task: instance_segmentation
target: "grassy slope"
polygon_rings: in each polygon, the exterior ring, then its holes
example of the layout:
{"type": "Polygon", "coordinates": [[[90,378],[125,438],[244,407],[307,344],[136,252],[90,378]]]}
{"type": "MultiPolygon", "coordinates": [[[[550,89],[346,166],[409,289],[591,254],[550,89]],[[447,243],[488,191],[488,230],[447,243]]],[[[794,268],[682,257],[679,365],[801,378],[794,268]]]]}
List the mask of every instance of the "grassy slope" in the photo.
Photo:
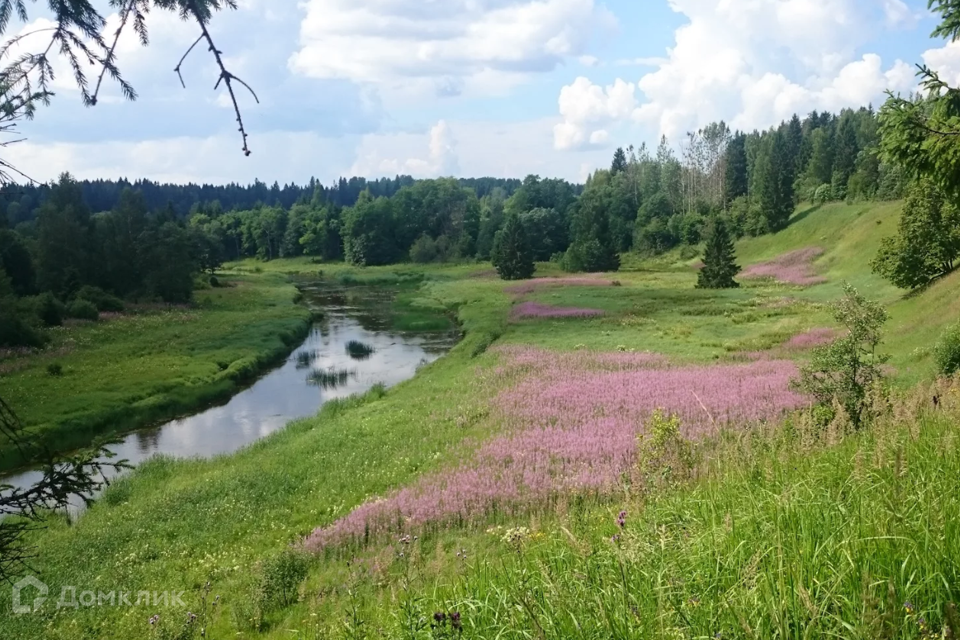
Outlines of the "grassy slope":
{"type": "MultiPolygon", "coordinates": [[[[0,377],[0,394],[18,413],[26,426],[60,450],[85,445],[93,435],[120,431],[168,419],[231,394],[239,386],[285,355],[307,328],[307,310],[292,303],[297,290],[277,274],[227,276],[222,279],[235,286],[197,291],[195,308],[145,311],[95,323],[85,323],[53,330],[53,343],[41,353],[2,361],[12,371],[0,377]],[[65,372],[59,377],[48,375],[47,365],[58,362],[65,372]]],[[[15,457],[0,448],[0,467],[11,464],[15,457]]]]}
{"type": "Polygon", "coordinates": [[[828,301],[838,297],[844,280],[850,282],[866,295],[887,305],[891,318],[887,327],[886,348],[893,356],[891,363],[898,371],[898,380],[905,385],[933,375],[933,364],[929,349],[939,336],[945,325],[960,320],[960,272],[956,272],[919,293],[908,294],[872,273],[868,265],[876,254],[881,238],[896,233],[901,203],[866,203],[854,205],[834,204],[812,209],[801,209],[789,228],[777,234],[743,241],[738,245],[738,255],[743,265],[770,259],[788,251],[813,246],[821,247],[825,253],[815,262],[816,270],[828,279],[828,283],[796,292],[797,297],[818,302],[828,301]]]}
{"type": "MultiPolygon", "coordinates": [[[[540,290],[529,297],[546,303],[598,307],[609,311],[603,319],[506,321],[510,300],[499,281],[471,276],[478,268],[431,269],[417,304],[456,309],[468,336],[452,353],[384,395],[330,405],[319,417],[299,422],[235,456],[206,461],[155,461],[112,488],[103,500],[72,527],[59,520],[37,539],[43,551],[37,567],[55,594],[63,584],[85,589],[193,589],[210,580],[226,604],[211,626],[217,637],[254,637],[247,624],[257,560],[278,552],[315,526],[331,522],[366,499],[408,483],[427,470],[456,462],[469,438],[485,436],[499,428],[486,403],[501,382],[489,374],[496,356],[478,353],[489,337],[568,350],[581,343],[600,350],[626,346],[660,351],[684,360],[713,360],[736,350],[769,347],[793,333],[828,321],[821,302],[834,296],[841,276],[894,304],[890,349],[905,363],[916,339],[906,326],[932,337],[950,318],[927,310],[951,308],[939,300],[958,282],[952,278],[908,301],[866,272],[865,258],[843,258],[843,247],[876,245],[877,228],[892,229],[896,205],[882,205],[857,215],[858,207],[832,206],[808,215],[782,234],[741,243],[742,263],[771,258],[788,249],[817,244],[828,251],[820,261],[832,282],[811,289],[755,284],[736,292],[694,292],[692,270],[618,273],[623,285],[540,290]],[[774,304],[785,295],[801,301],[784,307],[774,304]]],[[[875,554],[862,536],[836,536],[854,512],[866,515],[863,532],[910,537],[933,531],[941,537],[914,548],[897,578],[897,589],[923,596],[934,609],[946,595],[935,586],[931,560],[957,556],[956,532],[924,527],[930,516],[952,510],[951,466],[937,463],[929,451],[943,450],[949,424],[930,420],[929,439],[909,443],[896,431],[880,445],[852,440],[844,448],[807,451],[801,446],[759,447],[746,458],[728,458],[735,473],[716,475],[703,487],[664,495],[630,525],[639,535],[629,561],[632,602],[624,598],[617,558],[605,555],[614,511],[625,503],[632,514],[642,506],[629,500],[556,509],[522,523],[547,532],[541,550],[524,557],[509,553],[494,537],[475,531],[449,531],[424,538],[413,560],[401,561],[378,545],[356,554],[371,560],[366,566],[343,562],[355,552],[314,562],[302,603],[267,614],[262,635],[279,638],[313,633],[314,622],[347,636],[349,612],[354,609],[372,633],[383,627],[392,638],[407,621],[404,610],[428,617],[433,609],[459,608],[473,629],[530,637],[541,623],[555,625],[547,637],[653,637],[676,625],[686,595],[702,599],[708,616],[694,629],[707,630],[709,621],[723,619],[724,638],[747,634],[729,626],[738,610],[748,612],[754,628],[783,631],[799,621],[796,597],[784,599],[794,583],[837,574],[853,576],[856,563],[875,554]],[[745,572],[757,574],[765,590],[737,591],[737,609],[716,609],[745,572]],[[908,492],[888,503],[898,477],[887,472],[896,458],[916,472],[908,492]],[[634,616],[634,606],[653,622],[617,632],[603,625],[634,616]],[[552,601],[561,613],[583,610],[586,631],[578,633],[571,619],[544,610],[552,601]],[[863,475],[855,460],[860,447],[877,461],[875,475],[863,475]],[[774,554],[757,560],[753,551],[786,532],[794,538],[776,543],[774,554]],[[690,576],[711,571],[692,590],[677,587],[690,576]],[[801,551],[824,560],[815,566],[796,561],[801,551]],[[726,526],[735,515],[736,536],[718,537],[726,526]],[[794,622],[779,623],[773,615],[794,614],[794,622]],[[551,584],[524,581],[547,575],[551,584]],[[906,442],[908,449],[897,455],[896,442],[906,442]],[[454,554],[468,548],[468,563],[454,554]]],[[[143,637],[155,608],[142,606],[0,620],[0,635],[26,638],[143,637]]],[[[861,601],[849,596],[861,584],[854,578],[814,589],[810,607],[824,607],[823,616],[849,615],[861,601]],[[839,607],[833,597],[849,599],[851,608],[839,607]]],[[[891,542],[879,557],[871,580],[881,585],[905,552],[891,542]]],[[[318,269],[306,261],[267,264],[267,269],[309,273],[318,269]]],[[[366,270],[365,277],[375,279],[414,268],[366,270]]],[[[323,265],[328,274],[348,270],[323,265]]],[[[911,374],[928,365],[921,357],[911,374]]],[[[0,591],[0,610],[10,605],[0,591]]]]}

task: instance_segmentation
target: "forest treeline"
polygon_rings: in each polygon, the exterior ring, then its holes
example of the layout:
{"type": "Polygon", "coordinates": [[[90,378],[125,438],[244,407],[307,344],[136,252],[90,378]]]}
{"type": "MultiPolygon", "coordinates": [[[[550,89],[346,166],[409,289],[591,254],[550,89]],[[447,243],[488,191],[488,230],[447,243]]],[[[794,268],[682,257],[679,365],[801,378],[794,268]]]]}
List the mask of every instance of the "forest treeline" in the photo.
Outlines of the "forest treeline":
{"type": "Polygon", "coordinates": [[[877,116],[870,107],[833,114],[812,112],[765,131],[742,133],[717,122],[686,136],[676,153],[664,137],[657,148],[617,148],[610,167],[594,172],[583,185],[531,175],[521,181],[488,178],[416,180],[401,177],[368,182],[361,179],[343,180],[329,189],[312,180],[310,187],[196,187],[101,181],[79,182],[65,174],[56,184],[24,189],[20,199],[9,201],[0,222],[0,346],[39,344],[43,327],[59,324],[67,316],[95,318],[97,312],[121,307],[124,300],[187,302],[202,272],[213,273],[222,262],[253,256],[265,260],[306,255],[321,261],[343,260],[359,266],[404,262],[497,261],[503,247],[523,247],[527,253],[518,269],[525,273],[527,261],[558,261],[568,271],[616,271],[622,252],[657,254],[680,245],[697,246],[707,222],[719,217],[733,236],[758,235],[783,229],[800,200],[817,201],[902,198],[908,179],[899,169],[879,161],[877,116]],[[250,207],[236,203],[256,197],[250,207]],[[42,203],[31,210],[31,197],[42,203]]]}
{"type": "Polygon", "coordinates": [[[721,214],[734,236],[759,235],[784,228],[799,201],[823,202],[838,200],[897,199],[903,196],[907,181],[902,171],[879,161],[876,113],[870,107],[833,114],[813,112],[803,119],[797,116],[768,131],[736,132],[720,122],[688,135],[677,154],[664,138],[657,149],[617,149],[610,167],[594,172],[583,187],[561,180],[528,176],[512,193],[497,185],[484,194],[454,179],[423,180],[404,186],[388,197],[366,189],[352,206],[345,207],[326,199],[320,190],[289,208],[261,205],[249,210],[227,212],[217,205],[195,207],[189,224],[201,227],[220,249],[223,260],[254,256],[264,259],[304,255],[362,265],[380,265],[410,260],[415,262],[490,259],[498,235],[510,215],[518,216],[534,261],[559,260],[570,272],[617,269],[619,254],[630,251],[653,255],[680,245],[697,245],[709,217],[721,214]]]}
{"type": "MultiPolygon", "coordinates": [[[[362,192],[368,191],[375,196],[391,196],[403,187],[412,185],[416,179],[407,175],[371,180],[361,177],[339,178],[337,182],[327,187],[314,177],[305,185],[287,184],[282,186],[276,182],[270,186],[256,179],[251,185],[169,184],[143,179],[132,182],[126,179],[112,180],[79,180],[78,184],[85,203],[94,212],[112,210],[119,202],[122,191],[129,188],[141,193],[148,208],[152,211],[166,208],[177,217],[186,217],[200,204],[216,203],[226,211],[251,209],[263,203],[288,209],[298,202],[311,199],[318,190],[324,201],[340,206],[353,206],[362,192]]],[[[6,216],[7,224],[12,227],[35,220],[39,209],[49,196],[52,184],[29,184],[25,185],[12,185],[0,192],[0,218],[6,216]]],[[[502,189],[509,195],[520,186],[520,179],[485,178],[459,178],[460,185],[472,189],[481,197],[496,188],[502,189]]]]}

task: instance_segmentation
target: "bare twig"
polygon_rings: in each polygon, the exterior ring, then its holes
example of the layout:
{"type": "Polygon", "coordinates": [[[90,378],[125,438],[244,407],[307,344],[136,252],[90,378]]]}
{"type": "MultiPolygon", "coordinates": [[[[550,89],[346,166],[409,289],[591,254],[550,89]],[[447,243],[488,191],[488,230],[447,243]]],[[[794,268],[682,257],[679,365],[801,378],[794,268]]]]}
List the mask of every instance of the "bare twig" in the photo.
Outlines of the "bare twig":
{"type": "Polygon", "coordinates": [[[203,34],[201,34],[191,45],[183,55],[174,70],[177,74],[181,82],[183,88],[186,88],[186,86],[181,73],[181,67],[183,63],[186,59],[190,53],[195,47],[203,38],[203,34]]]}
{"type": "Polygon", "coordinates": [[[716,422],[713,416],[696,393],[692,392],[694,396],[710,420],[714,427],[716,427],[716,422]]]}
{"type": "MultiPolygon", "coordinates": [[[[243,145],[242,149],[246,157],[251,154],[248,145],[248,136],[243,123],[241,113],[232,82],[235,79],[249,90],[259,105],[259,99],[247,83],[227,70],[222,58],[222,53],[216,46],[207,28],[205,20],[197,8],[195,2],[190,1],[190,9],[201,28],[201,36],[197,42],[201,39],[206,40],[209,50],[213,55],[220,70],[220,75],[214,89],[218,88],[221,81],[226,85],[235,113],[239,131],[242,137],[243,145]]],[[[197,43],[195,42],[181,60],[181,64],[197,43]]],[[[176,69],[179,76],[180,63],[176,69]]],[[[184,82],[181,75],[181,82],[184,82]]]]}

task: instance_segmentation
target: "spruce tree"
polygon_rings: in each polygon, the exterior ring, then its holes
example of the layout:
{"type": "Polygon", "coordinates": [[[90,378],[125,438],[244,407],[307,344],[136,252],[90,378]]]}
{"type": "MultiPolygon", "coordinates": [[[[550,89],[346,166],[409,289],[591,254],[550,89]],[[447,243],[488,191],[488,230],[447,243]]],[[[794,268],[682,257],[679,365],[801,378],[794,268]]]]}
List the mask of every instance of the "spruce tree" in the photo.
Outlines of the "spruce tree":
{"type": "Polygon", "coordinates": [[[724,202],[728,204],[738,197],[748,195],[748,163],[746,151],[746,135],[738,131],[731,140],[726,149],[726,155],[724,189],[724,202]]]}
{"type": "Polygon", "coordinates": [[[493,264],[501,278],[505,280],[514,280],[531,278],[535,270],[532,250],[527,240],[526,233],[518,215],[512,212],[506,216],[504,228],[496,233],[491,258],[493,264]]]}
{"type": "Polygon", "coordinates": [[[792,178],[790,172],[790,159],[787,152],[787,144],[784,133],[780,131],[772,131],[762,140],[760,153],[757,160],[756,176],[759,208],[762,214],[768,231],[776,232],[787,226],[794,209],[794,196],[792,178]]]}
{"type": "Polygon", "coordinates": [[[627,160],[626,155],[622,147],[618,147],[615,152],[611,166],[611,174],[614,175],[625,172],[627,168],[627,160]]]}
{"type": "Polygon", "coordinates": [[[741,269],[735,262],[735,252],[733,242],[721,217],[716,217],[708,225],[705,231],[705,244],[704,265],[698,276],[697,288],[719,289],[724,288],[736,288],[740,285],[733,278],[741,269]]]}

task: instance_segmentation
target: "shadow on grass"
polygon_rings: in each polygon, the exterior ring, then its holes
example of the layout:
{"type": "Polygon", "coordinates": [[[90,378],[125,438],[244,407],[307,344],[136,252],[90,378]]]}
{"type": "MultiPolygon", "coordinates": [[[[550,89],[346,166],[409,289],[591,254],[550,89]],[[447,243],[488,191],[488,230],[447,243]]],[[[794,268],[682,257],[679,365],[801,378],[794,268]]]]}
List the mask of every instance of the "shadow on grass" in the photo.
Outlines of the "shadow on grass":
{"type": "Polygon", "coordinates": [[[799,212],[792,217],[789,222],[788,227],[800,222],[811,214],[816,212],[822,208],[822,204],[818,204],[809,207],[799,212]]]}

